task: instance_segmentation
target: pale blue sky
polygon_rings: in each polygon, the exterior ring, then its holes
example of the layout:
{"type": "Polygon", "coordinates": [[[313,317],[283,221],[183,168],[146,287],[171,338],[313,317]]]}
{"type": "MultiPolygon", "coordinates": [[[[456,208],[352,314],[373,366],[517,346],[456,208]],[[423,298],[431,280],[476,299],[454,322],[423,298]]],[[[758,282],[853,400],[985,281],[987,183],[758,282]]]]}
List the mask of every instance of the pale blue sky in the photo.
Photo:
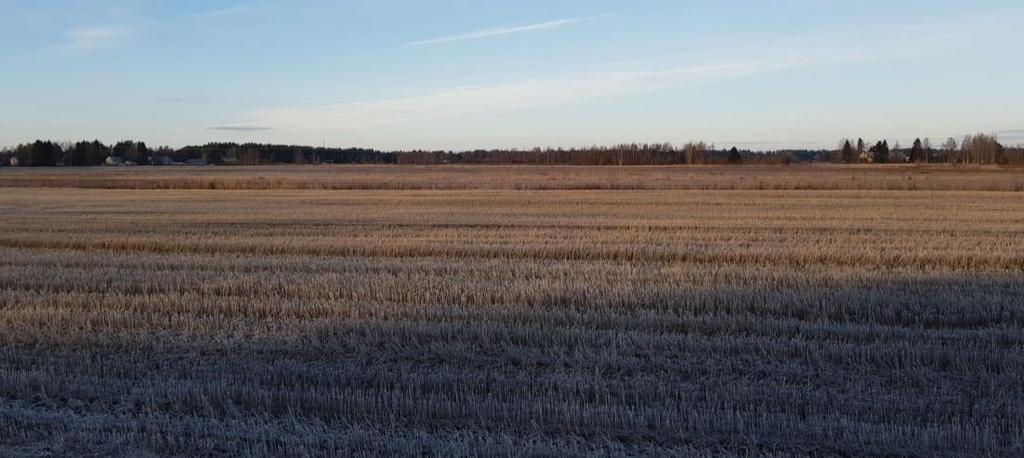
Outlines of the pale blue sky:
{"type": "Polygon", "coordinates": [[[136,138],[171,146],[224,140],[405,148],[451,148],[605,144],[618,142],[707,140],[722,146],[777,147],[834,146],[842,136],[907,141],[915,136],[941,138],[977,131],[998,132],[1009,144],[1024,141],[1024,4],[1020,0],[930,1],[833,0],[719,1],[653,0],[377,1],[0,0],[0,146],[46,137],[59,140],[136,138]]]}

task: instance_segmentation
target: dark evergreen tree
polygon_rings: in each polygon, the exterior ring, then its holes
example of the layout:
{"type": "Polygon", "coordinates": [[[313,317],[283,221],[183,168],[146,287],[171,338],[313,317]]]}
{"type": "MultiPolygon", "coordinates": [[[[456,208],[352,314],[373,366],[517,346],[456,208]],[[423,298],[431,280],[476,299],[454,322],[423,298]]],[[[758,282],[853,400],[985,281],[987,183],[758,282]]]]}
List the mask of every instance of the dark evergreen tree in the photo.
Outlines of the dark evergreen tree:
{"type": "Polygon", "coordinates": [[[144,142],[138,142],[130,140],[126,140],[117,143],[112,147],[111,155],[138,164],[148,164],[149,152],[147,147],[144,142]]]}
{"type": "Polygon", "coordinates": [[[876,163],[884,164],[889,162],[889,157],[890,149],[886,139],[885,141],[878,142],[871,150],[875,164],[876,163]]]}
{"type": "Polygon", "coordinates": [[[734,164],[742,163],[742,158],[740,153],[736,147],[732,147],[729,151],[728,156],[728,162],[734,164]]]}
{"type": "Polygon", "coordinates": [[[841,158],[842,162],[846,163],[850,163],[854,162],[854,152],[851,144],[848,139],[844,144],[841,151],[841,158]]]}
{"type": "Polygon", "coordinates": [[[927,161],[927,154],[923,146],[922,142],[918,137],[914,142],[910,152],[910,161],[915,163],[927,161]]]}
{"type": "Polygon", "coordinates": [[[141,141],[136,142],[132,151],[133,158],[128,159],[142,165],[149,165],[149,157],[150,153],[145,143],[141,141]]]}
{"type": "Polygon", "coordinates": [[[19,159],[19,165],[37,167],[51,167],[57,165],[57,159],[64,154],[60,146],[50,141],[45,141],[37,140],[33,143],[25,145],[19,145],[15,150],[15,156],[19,159]]]}
{"type": "Polygon", "coordinates": [[[75,166],[89,166],[102,165],[109,153],[109,148],[97,140],[91,142],[81,141],[75,144],[71,151],[69,156],[70,160],[68,165],[75,166]]]}

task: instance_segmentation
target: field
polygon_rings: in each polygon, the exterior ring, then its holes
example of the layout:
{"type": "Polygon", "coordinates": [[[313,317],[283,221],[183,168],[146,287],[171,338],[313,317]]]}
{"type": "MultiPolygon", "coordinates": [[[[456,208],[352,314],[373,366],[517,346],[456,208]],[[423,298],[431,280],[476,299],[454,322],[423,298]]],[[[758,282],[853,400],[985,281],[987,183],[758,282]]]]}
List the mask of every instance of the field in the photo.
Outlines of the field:
{"type": "Polygon", "coordinates": [[[794,167],[736,168],[322,167],[159,169],[0,170],[0,456],[278,455],[555,456],[598,455],[827,456],[1019,456],[1024,454],[1024,193],[1024,172],[1008,169],[794,167]]]}
{"type": "Polygon", "coordinates": [[[883,167],[855,165],[802,164],[783,167],[749,166],[664,166],[642,167],[530,166],[394,166],[382,165],[338,166],[184,167],[111,167],[39,169],[15,168],[0,169],[0,187],[63,187],[109,189],[327,190],[782,190],[896,190],[999,191],[1024,192],[1024,168],[1015,167],[931,165],[892,165],[883,167]]]}

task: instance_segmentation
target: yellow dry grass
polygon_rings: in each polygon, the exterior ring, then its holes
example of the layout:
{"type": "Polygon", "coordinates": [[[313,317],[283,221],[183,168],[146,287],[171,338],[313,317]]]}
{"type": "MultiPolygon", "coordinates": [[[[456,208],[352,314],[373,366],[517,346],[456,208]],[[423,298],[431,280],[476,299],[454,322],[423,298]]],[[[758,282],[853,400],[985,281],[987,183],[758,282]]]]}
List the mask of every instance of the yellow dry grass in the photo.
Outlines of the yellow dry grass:
{"type": "Polygon", "coordinates": [[[679,166],[629,167],[541,166],[423,166],[345,165],[227,167],[112,167],[32,169],[24,168],[0,168],[0,187],[66,187],[112,189],[221,189],[225,190],[280,189],[347,190],[456,190],[479,189],[515,190],[883,190],[1024,191],[1024,169],[989,166],[915,165],[861,165],[801,164],[788,166],[679,166]]]}

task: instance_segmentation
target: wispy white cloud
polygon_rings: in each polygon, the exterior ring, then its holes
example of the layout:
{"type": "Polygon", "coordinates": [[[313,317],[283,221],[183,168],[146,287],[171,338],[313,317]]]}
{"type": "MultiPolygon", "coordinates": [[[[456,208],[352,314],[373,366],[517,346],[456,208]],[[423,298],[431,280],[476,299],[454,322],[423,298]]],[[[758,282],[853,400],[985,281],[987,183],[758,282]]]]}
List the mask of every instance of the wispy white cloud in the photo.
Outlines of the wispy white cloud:
{"type": "Polygon", "coordinates": [[[112,45],[129,34],[128,30],[112,27],[85,27],[72,29],[67,32],[67,47],[73,49],[96,49],[112,45]]]}
{"type": "Polygon", "coordinates": [[[251,121],[240,125],[270,126],[275,129],[305,131],[359,129],[462,115],[497,113],[584,101],[597,98],[652,91],[681,86],[708,83],[795,67],[804,64],[799,60],[775,61],[743,61],[662,69],[601,72],[546,79],[536,79],[496,85],[456,87],[419,95],[308,108],[286,108],[262,110],[247,116],[251,121]]]}
{"type": "Polygon", "coordinates": [[[264,126],[242,125],[223,125],[221,126],[211,126],[206,128],[209,130],[227,131],[238,132],[255,132],[272,130],[272,128],[264,126]]]}
{"type": "Polygon", "coordinates": [[[249,13],[254,10],[254,4],[248,3],[212,10],[202,12],[195,14],[196,17],[209,19],[212,18],[219,18],[239,15],[249,13]]]}
{"type": "Polygon", "coordinates": [[[157,98],[157,101],[163,102],[183,104],[190,104],[197,103],[197,101],[193,99],[181,97],[173,96],[166,96],[157,98]]]}
{"type": "Polygon", "coordinates": [[[1007,145],[1024,146],[1024,129],[1009,129],[996,132],[1001,142],[1007,145]]]}
{"type": "Polygon", "coordinates": [[[886,45],[885,49],[872,43],[856,44],[821,44],[787,43],[742,51],[725,60],[701,64],[671,64],[680,60],[667,58],[645,64],[633,63],[615,70],[573,74],[550,78],[534,78],[498,84],[452,87],[406,96],[311,107],[275,107],[243,114],[233,126],[265,126],[281,132],[350,132],[371,131],[375,128],[464,116],[540,109],[613,97],[645,93],[683,86],[709,84],[778,72],[838,65],[848,65],[899,59],[920,55],[922,41],[907,37],[905,46],[886,45]]]}
{"type": "Polygon", "coordinates": [[[592,16],[563,19],[529,25],[510,27],[488,29],[457,35],[429,39],[407,43],[408,46],[419,46],[454,42],[478,39],[524,32],[555,28],[571,24],[583,22],[605,17],[609,15],[599,15],[597,16],[592,16]]]}

